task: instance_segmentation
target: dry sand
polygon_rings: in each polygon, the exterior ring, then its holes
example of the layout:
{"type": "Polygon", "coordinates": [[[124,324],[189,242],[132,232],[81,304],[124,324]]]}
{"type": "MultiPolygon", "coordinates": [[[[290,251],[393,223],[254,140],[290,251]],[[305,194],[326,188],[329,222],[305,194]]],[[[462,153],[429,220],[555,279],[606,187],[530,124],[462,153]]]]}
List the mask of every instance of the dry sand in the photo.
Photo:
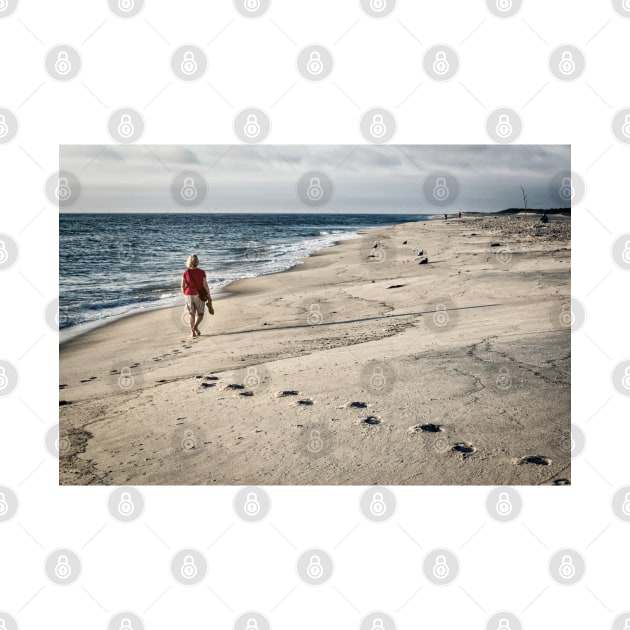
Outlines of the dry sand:
{"type": "Polygon", "coordinates": [[[502,216],[403,224],[369,231],[364,237],[325,248],[290,271],[233,283],[228,297],[215,302],[216,316],[205,315],[201,338],[190,341],[180,306],[127,317],[65,344],[60,348],[60,484],[363,484],[568,484],[570,479],[570,219],[556,216],[544,227],[536,217],[502,216]],[[422,248],[430,263],[419,265],[418,249],[422,248]]]}

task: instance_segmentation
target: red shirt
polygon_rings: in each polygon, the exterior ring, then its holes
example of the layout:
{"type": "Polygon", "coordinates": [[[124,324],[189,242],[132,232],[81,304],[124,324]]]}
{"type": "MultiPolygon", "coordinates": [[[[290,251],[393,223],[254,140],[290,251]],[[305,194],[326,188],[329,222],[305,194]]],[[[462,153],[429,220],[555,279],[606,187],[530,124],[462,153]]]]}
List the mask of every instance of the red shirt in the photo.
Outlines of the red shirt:
{"type": "Polygon", "coordinates": [[[198,295],[197,287],[204,287],[203,282],[206,277],[206,273],[203,269],[197,268],[188,268],[183,274],[186,285],[184,291],[184,295],[198,295]]]}

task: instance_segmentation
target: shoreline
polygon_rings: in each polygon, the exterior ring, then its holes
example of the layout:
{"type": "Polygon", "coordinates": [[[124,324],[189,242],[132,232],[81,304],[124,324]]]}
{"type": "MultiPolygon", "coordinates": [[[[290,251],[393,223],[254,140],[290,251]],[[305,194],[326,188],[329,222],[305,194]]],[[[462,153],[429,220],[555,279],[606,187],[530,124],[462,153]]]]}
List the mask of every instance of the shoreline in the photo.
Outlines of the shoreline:
{"type": "Polygon", "coordinates": [[[319,250],[286,271],[230,282],[230,295],[218,301],[215,317],[205,315],[200,339],[189,340],[177,306],[133,314],[60,345],[60,441],[66,446],[60,454],[60,484],[179,484],[258,485],[293,484],[395,485],[400,484],[567,485],[570,481],[570,331],[560,318],[570,295],[570,218],[555,217],[543,228],[535,216],[465,216],[461,219],[414,221],[366,230],[362,238],[345,240],[319,250]],[[320,437],[322,449],[311,449],[314,434],[320,437]],[[419,264],[418,248],[429,258],[427,264],[419,264]]]}
{"type": "MultiPolygon", "coordinates": [[[[323,251],[337,247],[347,241],[360,240],[372,230],[378,230],[399,225],[404,225],[408,222],[389,226],[383,226],[358,230],[354,232],[358,237],[337,240],[310,253],[307,257],[299,259],[288,268],[265,274],[235,279],[228,282],[225,286],[221,287],[221,295],[215,297],[211,287],[211,294],[214,300],[224,300],[242,294],[242,290],[235,286],[242,282],[251,281],[261,278],[266,278],[288,273],[304,264],[323,251]]],[[[167,305],[157,306],[136,312],[125,313],[77,334],[59,343],[60,350],[70,344],[97,331],[113,326],[123,321],[145,316],[149,314],[161,311],[171,311],[175,309],[183,310],[184,306],[183,300],[180,296],[178,305],[167,305]]],[[[206,310],[206,317],[209,316],[206,310]]]]}
{"type": "MultiPolygon", "coordinates": [[[[337,246],[347,240],[354,240],[362,237],[371,230],[389,226],[382,226],[373,228],[366,228],[354,231],[342,233],[356,235],[336,240],[313,251],[304,258],[300,258],[293,262],[289,267],[268,273],[231,280],[216,289],[210,288],[213,299],[221,300],[233,295],[230,286],[243,280],[250,280],[260,277],[271,276],[287,272],[304,263],[320,251],[337,246]],[[218,296],[213,291],[219,291],[218,296]]],[[[132,311],[107,318],[107,321],[98,320],[90,320],[79,324],[69,329],[65,329],[67,337],[61,341],[61,330],[59,348],[94,331],[111,325],[119,321],[132,317],[140,316],[149,313],[160,310],[178,308],[183,304],[176,305],[156,305],[136,312],[132,311]],[[79,327],[86,327],[80,331],[72,332],[79,327]]],[[[177,298],[181,302],[181,295],[177,298]]],[[[398,224],[390,224],[393,226],[398,224]]]]}

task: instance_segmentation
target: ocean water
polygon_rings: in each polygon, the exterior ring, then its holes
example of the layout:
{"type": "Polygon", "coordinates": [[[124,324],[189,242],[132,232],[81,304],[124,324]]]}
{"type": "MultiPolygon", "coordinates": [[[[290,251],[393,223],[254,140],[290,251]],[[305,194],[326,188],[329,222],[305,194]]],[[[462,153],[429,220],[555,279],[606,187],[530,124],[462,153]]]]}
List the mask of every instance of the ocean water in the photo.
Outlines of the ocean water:
{"type": "Polygon", "coordinates": [[[195,253],[200,257],[200,267],[206,270],[209,285],[214,296],[220,296],[220,289],[234,280],[287,270],[315,251],[344,239],[358,237],[358,230],[429,218],[421,215],[322,214],[60,214],[60,325],[62,341],[79,333],[130,313],[182,303],[180,280],[188,254],[195,253]]]}

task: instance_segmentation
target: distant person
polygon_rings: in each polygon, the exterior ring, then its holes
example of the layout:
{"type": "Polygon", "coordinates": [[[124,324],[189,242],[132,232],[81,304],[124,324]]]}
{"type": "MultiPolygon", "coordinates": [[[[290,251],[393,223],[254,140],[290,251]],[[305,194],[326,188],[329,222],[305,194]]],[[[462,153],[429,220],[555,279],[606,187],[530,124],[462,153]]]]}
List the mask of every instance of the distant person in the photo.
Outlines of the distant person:
{"type": "Polygon", "coordinates": [[[444,215],[444,220],[447,220],[448,216],[445,212],[444,215]]]}
{"type": "Polygon", "coordinates": [[[462,218],[462,213],[460,210],[458,213],[458,218],[462,218]]]}
{"type": "Polygon", "coordinates": [[[545,214],[547,213],[543,213],[540,218],[540,221],[543,223],[548,223],[549,220],[547,215],[545,214]]]}
{"type": "Polygon", "coordinates": [[[187,268],[182,275],[181,284],[181,289],[186,301],[186,305],[189,315],[189,320],[192,338],[201,336],[199,325],[203,319],[204,315],[204,305],[207,300],[209,313],[213,314],[212,301],[210,296],[210,292],[206,277],[206,272],[198,267],[198,256],[192,253],[187,260],[187,268]]]}

